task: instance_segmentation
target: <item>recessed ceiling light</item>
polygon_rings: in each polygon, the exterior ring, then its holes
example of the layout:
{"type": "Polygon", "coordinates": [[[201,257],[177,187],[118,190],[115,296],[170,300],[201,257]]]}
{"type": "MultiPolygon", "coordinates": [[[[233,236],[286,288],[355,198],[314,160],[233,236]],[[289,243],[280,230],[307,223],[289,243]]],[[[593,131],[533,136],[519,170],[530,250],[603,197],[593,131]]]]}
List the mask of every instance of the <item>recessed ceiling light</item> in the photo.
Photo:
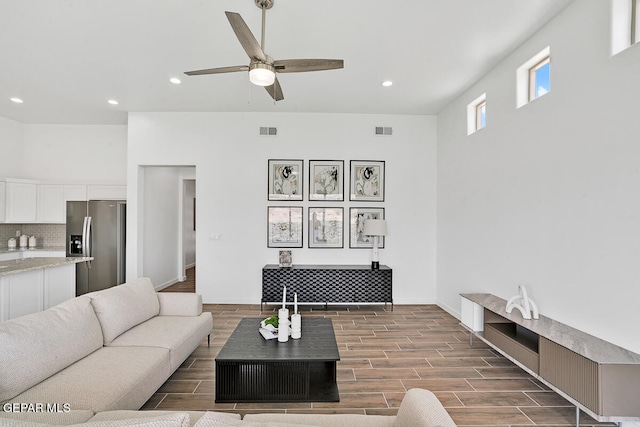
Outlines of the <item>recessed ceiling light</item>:
{"type": "Polygon", "coordinates": [[[382,86],[387,87],[389,87],[393,85],[393,82],[389,80],[382,82],[382,86]]]}
{"type": "Polygon", "coordinates": [[[178,85],[176,84],[181,84],[181,80],[180,79],[176,77],[171,77],[169,81],[172,83],[178,85]]]}
{"type": "Polygon", "coordinates": [[[10,98],[11,101],[15,103],[23,103],[23,100],[19,98],[15,97],[10,98]]]}
{"type": "Polygon", "coordinates": [[[118,101],[113,99],[111,99],[107,101],[109,104],[114,105],[118,105],[118,101]]]}

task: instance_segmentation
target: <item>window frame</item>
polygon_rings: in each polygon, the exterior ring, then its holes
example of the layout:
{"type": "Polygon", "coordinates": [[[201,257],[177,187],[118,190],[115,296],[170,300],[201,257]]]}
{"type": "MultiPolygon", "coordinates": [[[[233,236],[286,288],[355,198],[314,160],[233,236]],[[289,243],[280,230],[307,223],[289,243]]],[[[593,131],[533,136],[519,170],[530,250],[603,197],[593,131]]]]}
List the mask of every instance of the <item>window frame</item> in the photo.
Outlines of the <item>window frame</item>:
{"type": "Polygon", "coordinates": [[[467,105],[467,134],[468,136],[486,127],[486,91],[467,105]],[[484,107],[485,126],[481,126],[481,119],[480,110],[484,107]]]}
{"type": "Polygon", "coordinates": [[[536,98],[530,99],[530,70],[540,64],[548,58],[551,60],[551,46],[549,45],[531,57],[519,67],[516,70],[516,108],[518,109],[528,104],[536,98]]]}
{"type": "Polygon", "coordinates": [[[479,103],[475,106],[476,113],[475,130],[477,131],[486,127],[486,98],[479,103]],[[483,116],[484,118],[484,124],[483,121],[483,116]]]}
{"type": "Polygon", "coordinates": [[[638,15],[640,12],[640,0],[631,0],[631,13],[630,36],[630,41],[632,45],[638,42],[640,34],[637,34],[640,32],[638,28],[640,18],[638,15]]]}
{"type": "MultiPolygon", "coordinates": [[[[547,56],[529,69],[528,77],[529,93],[529,102],[541,97],[537,95],[537,71],[546,65],[550,63],[550,56],[547,56]]],[[[550,70],[549,72],[549,80],[550,78],[550,70]]],[[[550,86],[549,89],[550,92],[550,86]]]]}

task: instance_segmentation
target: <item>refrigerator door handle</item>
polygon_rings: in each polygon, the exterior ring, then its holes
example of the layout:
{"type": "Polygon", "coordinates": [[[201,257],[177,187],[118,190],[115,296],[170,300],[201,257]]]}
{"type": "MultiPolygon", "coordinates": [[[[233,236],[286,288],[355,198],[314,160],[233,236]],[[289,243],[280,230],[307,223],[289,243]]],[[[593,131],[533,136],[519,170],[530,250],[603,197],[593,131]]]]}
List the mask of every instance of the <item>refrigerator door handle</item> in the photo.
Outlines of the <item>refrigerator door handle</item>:
{"type": "MultiPolygon", "coordinates": [[[[92,231],[92,217],[88,216],[90,217],[86,217],[87,222],[86,227],[85,239],[86,241],[85,245],[86,251],[86,256],[90,257],[91,255],[92,257],[92,249],[91,245],[92,235],[91,237],[92,231]]],[[[91,268],[91,260],[87,261],[87,266],[90,270],[91,268]]]]}
{"type": "Polygon", "coordinates": [[[86,257],[87,255],[86,237],[87,235],[87,223],[88,217],[85,216],[83,221],[82,236],[82,256],[86,257]]]}

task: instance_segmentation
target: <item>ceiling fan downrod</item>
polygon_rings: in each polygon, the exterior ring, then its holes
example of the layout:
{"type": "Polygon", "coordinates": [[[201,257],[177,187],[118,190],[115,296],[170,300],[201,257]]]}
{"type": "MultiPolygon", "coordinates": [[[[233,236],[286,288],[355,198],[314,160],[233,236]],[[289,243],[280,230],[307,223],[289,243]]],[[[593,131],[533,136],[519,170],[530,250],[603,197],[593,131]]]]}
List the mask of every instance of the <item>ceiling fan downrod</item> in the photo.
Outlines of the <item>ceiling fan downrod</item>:
{"type": "Polygon", "coordinates": [[[261,43],[261,48],[264,53],[265,51],[265,32],[266,14],[266,10],[272,8],[274,0],[255,0],[256,6],[262,10],[262,20],[261,43]]]}

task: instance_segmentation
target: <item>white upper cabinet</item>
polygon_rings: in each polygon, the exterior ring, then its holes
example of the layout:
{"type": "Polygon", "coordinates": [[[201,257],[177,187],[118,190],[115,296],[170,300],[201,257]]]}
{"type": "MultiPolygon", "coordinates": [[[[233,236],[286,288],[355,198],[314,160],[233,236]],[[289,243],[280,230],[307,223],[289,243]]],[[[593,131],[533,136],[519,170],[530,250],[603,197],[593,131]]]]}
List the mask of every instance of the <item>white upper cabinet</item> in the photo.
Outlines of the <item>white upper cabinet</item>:
{"type": "Polygon", "coordinates": [[[64,196],[64,186],[57,184],[39,184],[37,190],[38,195],[37,204],[37,222],[46,223],[66,223],[66,208],[64,196]]]}
{"type": "Polygon", "coordinates": [[[87,188],[87,200],[126,200],[126,186],[110,185],[89,185],[87,188]]]}
{"type": "Polygon", "coordinates": [[[57,223],[64,224],[66,220],[66,201],[103,200],[126,200],[126,185],[75,184],[43,183],[33,180],[9,178],[0,182],[0,223],[57,223]]]}
{"type": "Polygon", "coordinates": [[[65,202],[68,201],[87,201],[87,185],[64,185],[64,198],[65,202]]]}
{"type": "Polygon", "coordinates": [[[26,180],[11,180],[7,179],[6,184],[5,210],[6,214],[5,218],[5,222],[10,223],[33,223],[37,221],[37,185],[35,182],[26,180]]]}
{"type": "Polygon", "coordinates": [[[5,222],[6,206],[6,183],[4,182],[0,182],[0,223],[5,222]]]}

